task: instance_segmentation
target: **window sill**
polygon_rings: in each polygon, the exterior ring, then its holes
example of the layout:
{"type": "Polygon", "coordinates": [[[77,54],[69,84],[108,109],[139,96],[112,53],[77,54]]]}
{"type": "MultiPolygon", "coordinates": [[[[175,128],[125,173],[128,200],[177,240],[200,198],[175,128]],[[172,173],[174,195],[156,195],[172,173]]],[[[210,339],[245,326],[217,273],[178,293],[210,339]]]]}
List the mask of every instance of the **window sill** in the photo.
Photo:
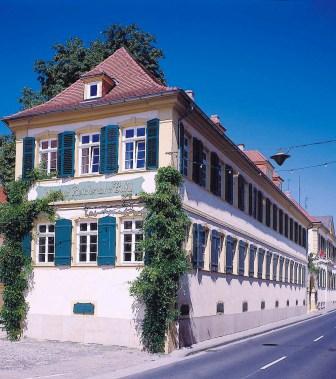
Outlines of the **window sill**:
{"type": "Polygon", "coordinates": [[[122,262],[117,266],[120,267],[142,267],[144,266],[144,262],[122,262]]]}

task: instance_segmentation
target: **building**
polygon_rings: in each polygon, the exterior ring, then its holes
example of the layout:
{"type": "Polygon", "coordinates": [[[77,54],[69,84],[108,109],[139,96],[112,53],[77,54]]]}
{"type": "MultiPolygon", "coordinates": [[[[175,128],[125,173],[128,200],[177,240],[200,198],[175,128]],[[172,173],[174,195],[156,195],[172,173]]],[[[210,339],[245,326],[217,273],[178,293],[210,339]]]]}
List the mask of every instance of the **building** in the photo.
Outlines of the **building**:
{"type": "Polygon", "coordinates": [[[29,193],[30,200],[41,197],[51,190],[61,190],[65,198],[55,204],[57,218],[54,224],[41,216],[34,225],[27,253],[32,257],[34,268],[32,288],[27,297],[29,304],[26,335],[34,338],[113,344],[140,347],[139,330],[141,314],[129,294],[129,282],[136,278],[143,263],[143,255],[136,245],[143,239],[142,222],[145,210],[138,197],[141,191],[155,191],[155,171],[160,167],[171,165],[181,170],[185,179],[181,192],[184,207],[192,222],[185,246],[193,265],[193,270],[182,278],[178,302],[181,313],[175,344],[182,346],[305,313],[306,307],[307,230],[311,220],[281,191],[281,179],[261,153],[239,149],[228,137],[217,115],[210,118],[195,104],[193,93],[160,84],[122,47],[61,93],[46,103],[4,118],[4,120],[16,135],[16,178],[25,177],[33,167],[41,165],[53,178],[38,182],[29,193]]]}
{"type": "Polygon", "coordinates": [[[312,256],[312,262],[318,272],[311,274],[309,283],[310,305],[310,309],[313,310],[317,307],[319,309],[328,309],[335,308],[336,298],[336,239],[334,225],[332,216],[311,216],[312,226],[309,230],[308,235],[308,240],[309,252],[312,256]]]}

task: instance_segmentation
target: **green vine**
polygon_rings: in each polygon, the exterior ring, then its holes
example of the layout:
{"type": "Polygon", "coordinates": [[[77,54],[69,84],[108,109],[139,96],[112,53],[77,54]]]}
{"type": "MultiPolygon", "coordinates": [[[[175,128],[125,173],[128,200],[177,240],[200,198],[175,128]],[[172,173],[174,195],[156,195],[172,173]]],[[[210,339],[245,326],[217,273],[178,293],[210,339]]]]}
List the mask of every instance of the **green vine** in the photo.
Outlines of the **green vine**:
{"type": "Polygon", "coordinates": [[[308,256],[308,271],[313,274],[318,274],[319,270],[319,269],[315,264],[315,257],[313,253],[310,253],[308,256]]]}
{"type": "Polygon", "coordinates": [[[142,323],[142,342],[145,348],[152,353],[164,352],[166,334],[171,323],[177,318],[176,301],[180,277],[189,269],[189,265],[186,253],[182,247],[186,235],[186,231],[190,223],[188,218],[183,209],[178,189],[182,182],[182,175],[175,169],[171,167],[159,168],[156,178],[156,191],[152,194],[145,193],[141,196],[147,211],[144,222],[144,232],[145,238],[139,247],[145,251],[145,265],[137,279],[131,285],[130,292],[140,304],[144,305],[144,317],[142,323]]]}
{"type": "Polygon", "coordinates": [[[29,201],[27,196],[29,190],[36,180],[42,180],[44,177],[40,170],[34,170],[28,180],[24,180],[12,181],[6,185],[6,189],[8,202],[5,204],[0,204],[0,233],[4,238],[4,243],[0,248],[0,280],[4,285],[3,299],[4,303],[0,313],[0,321],[5,329],[10,340],[17,340],[21,337],[28,308],[25,299],[25,295],[29,285],[29,278],[31,271],[31,260],[24,256],[22,242],[24,236],[31,232],[32,226],[35,219],[42,213],[46,214],[50,219],[54,219],[54,208],[50,203],[62,199],[62,194],[59,192],[51,192],[46,198],[29,201]]]}

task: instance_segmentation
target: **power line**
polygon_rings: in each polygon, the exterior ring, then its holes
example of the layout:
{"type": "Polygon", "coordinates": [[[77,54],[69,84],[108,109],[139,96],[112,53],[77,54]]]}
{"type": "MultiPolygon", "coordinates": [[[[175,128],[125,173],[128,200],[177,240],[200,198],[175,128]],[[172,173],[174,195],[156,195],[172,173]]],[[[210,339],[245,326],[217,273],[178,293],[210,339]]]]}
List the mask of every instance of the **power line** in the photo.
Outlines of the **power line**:
{"type": "Polygon", "coordinates": [[[336,160],[334,161],[330,161],[314,165],[300,167],[296,168],[288,169],[277,170],[275,171],[282,172],[292,172],[297,171],[314,168],[321,167],[327,167],[329,165],[336,164],[336,160]]]}

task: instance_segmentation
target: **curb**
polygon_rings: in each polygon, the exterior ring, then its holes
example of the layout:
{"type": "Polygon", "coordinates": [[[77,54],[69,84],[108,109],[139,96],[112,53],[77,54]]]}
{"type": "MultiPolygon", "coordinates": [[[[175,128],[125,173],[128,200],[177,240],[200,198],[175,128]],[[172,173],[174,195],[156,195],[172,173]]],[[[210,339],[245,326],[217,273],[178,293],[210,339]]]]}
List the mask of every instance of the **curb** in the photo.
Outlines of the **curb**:
{"type": "MultiPolygon", "coordinates": [[[[262,331],[256,332],[248,335],[237,337],[227,341],[215,343],[211,345],[197,348],[197,346],[189,348],[193,351],[188,351],[184,353],[180,350],[180,354],[175,354],[180,357],[188,357],[207,350],[215,348],[224,346],[229,344],[238,342],[246,339],[255,337],[264,334],[282,329],[296,324],[314,319],[328,314],[336,311],[336,310],[329,310],[329,311],[310,316],[300,320],[293,321],[289,323],[282,325],[271,327],[262,331]]],[[[212,340],[207,340],[210,341],[212,340]]]]}

